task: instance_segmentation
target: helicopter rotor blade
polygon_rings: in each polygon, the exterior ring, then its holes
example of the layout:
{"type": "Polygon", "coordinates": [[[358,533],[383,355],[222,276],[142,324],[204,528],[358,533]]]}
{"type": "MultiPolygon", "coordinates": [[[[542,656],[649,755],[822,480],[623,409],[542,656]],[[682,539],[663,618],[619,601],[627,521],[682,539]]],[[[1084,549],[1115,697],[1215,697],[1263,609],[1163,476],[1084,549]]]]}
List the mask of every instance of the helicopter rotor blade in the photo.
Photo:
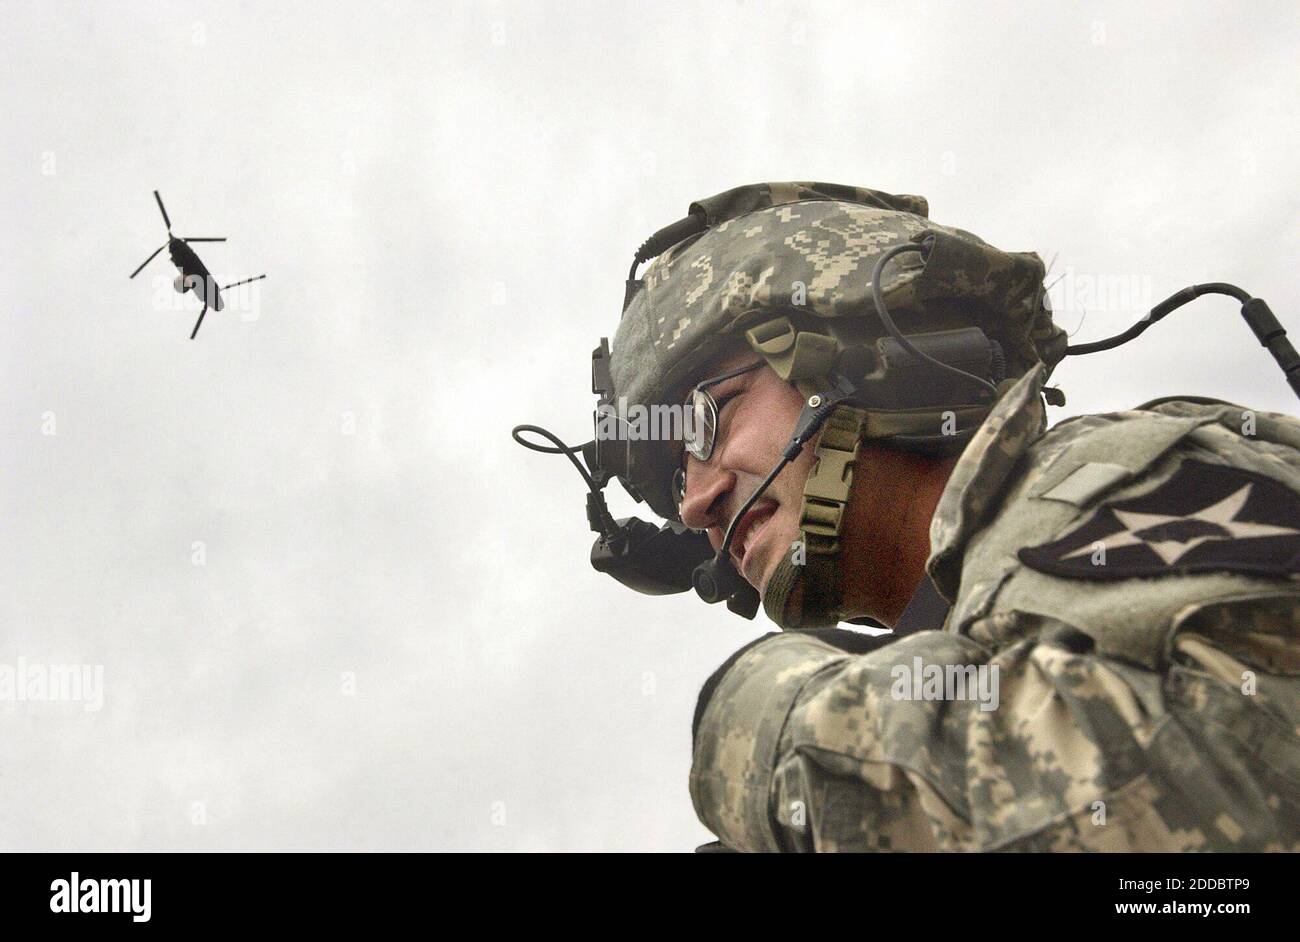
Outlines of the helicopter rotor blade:
{"type": "Polygon", "coordinates": [[[205,303],[191,334],[190,339],[194,340],[208,309],[208,305],[205,303]]]}
{"type": "Polygon", "coordinates": [[[166,224],[167,230],[170,234],[171,228],[171,223],[158,191],[154,190],[154,195],[166,224]]]}
{"type": "Polygon", "coordinates": [[[131,280],[160,253],[163,249],[167,247],[167,243],[165,243],[154,251],[130,276],[131,280]]]}
{"type": "Polygon", "coordinates": [[[185,237],[180,240],[187,243],[194,242],[222,242],[227,241],[227,237],[185,237]]]}
{"type": "Polygon", "coordinates": [[[258,276],[233,283],[221,286],[221,290],[224,290],[263,279],[267,277],[266,273],[258,276]]]}

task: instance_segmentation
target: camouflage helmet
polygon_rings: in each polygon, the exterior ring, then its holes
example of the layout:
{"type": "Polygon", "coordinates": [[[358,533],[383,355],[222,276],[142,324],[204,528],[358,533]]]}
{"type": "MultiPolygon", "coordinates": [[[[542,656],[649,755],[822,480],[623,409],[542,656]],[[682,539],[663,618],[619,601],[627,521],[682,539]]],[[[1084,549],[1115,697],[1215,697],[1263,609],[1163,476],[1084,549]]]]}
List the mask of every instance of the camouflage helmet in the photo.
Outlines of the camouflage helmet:
{"type": "MultiPolygon", "coordinates": [[[[1065,354],[1066,336],[1052,321],[1043,286],[1044,266],[1036,253],[1003,253],[967,231],[930,223],[925,198],[828,183],[788,182],[745,185],[689,205],[687,231],[697,230],[659,253],[638,281],[630,277],[622,319],[615,335],[609,365],[615,393],[630,406],[678,405],[709,363],[730,346],[746,341],[784,378],[805,391],[816,388],[818,378],[887,334],[874,306],[871,277],[878,256],[897,244],[928,240],[928,256],[907,252],[890,262],[881,281],[884,298],[896,323],[907,335],[976,326],[1000,348],[1006,378],[1015,379],[1042,363],[1049,373],[1065,354]]],[[[678,518],[670,484],[676,457],[663,442],[628,443],[621,480],[663,518],[678,518]]]]}

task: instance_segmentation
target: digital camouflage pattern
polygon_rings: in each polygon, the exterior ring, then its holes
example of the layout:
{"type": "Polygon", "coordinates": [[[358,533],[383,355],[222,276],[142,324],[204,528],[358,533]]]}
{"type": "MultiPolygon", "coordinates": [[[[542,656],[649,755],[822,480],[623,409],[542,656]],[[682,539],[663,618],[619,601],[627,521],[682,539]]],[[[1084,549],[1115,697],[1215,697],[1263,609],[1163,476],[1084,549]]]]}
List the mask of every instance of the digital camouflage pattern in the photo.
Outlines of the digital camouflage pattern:
{"type": "MultiPolygon", "coordinates": [[[[931,223],[925,198],[834,184],[805,182],[746,185],[691,204],[689,212],[703,216],[711,228],[676,245],[657,257],[646,269],[614,337],[610,364],[616,395],[633,405],[677,404],[712,358],[752,327],[778,316],[788,316],[804,342],[815,335],[849,343],[870,342],[884,333],[875,311],[870,277],[876,260],[886,249],[928,234],[936,237],[927,262],[908,252],[887,267],[882,291],[894,319],[907,334],[975,325],[1003,346],[1009,376],[1019,376],[1043,363],[1049,373],[1064,354],[1066,339],[1044,303],[1044,265],[1035,253],[1003,253],[967,231],[931,223]]],[[[674,458],[659,441],[633,447],[631,481],[657,514],[673,520],[677,512],[669,488],[674,458]]]]}
{"type": "Polygon", "coordinates": [[[1041,433],[1043,370],[1035,370],[1004,395],[956,466],[934,516],[928,572],[952,605],[946,623],[857,656],[799,632],[786,632],[751,647],[723,674],[704,707],[695,738],[691,793],[699,817],[727,846],[742,850],[1300,851],[1300,583],[1296,574],[1268,577],[1231,572],[1185,573],[1173,565],[1161,576],[1098,581],[1049,575],[1023,564],[1016,551],[1069,533],[1103,506],[1155,492],[1189,460],[1254,472],[1300,493],[1300,423],[1288,416],[1252,412],[1226,403],[1168,401],[1120,413],[1077,417],[1041,433]],[[969,698],[898,699],[895,666],[997,667],[997,708],[969,698]]]}

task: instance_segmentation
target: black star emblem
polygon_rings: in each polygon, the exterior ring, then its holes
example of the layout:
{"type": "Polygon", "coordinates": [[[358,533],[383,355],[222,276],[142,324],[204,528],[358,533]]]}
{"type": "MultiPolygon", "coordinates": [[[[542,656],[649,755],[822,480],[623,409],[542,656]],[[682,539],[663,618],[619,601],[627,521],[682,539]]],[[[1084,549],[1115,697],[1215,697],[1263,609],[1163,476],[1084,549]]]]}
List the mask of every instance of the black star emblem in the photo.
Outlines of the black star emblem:
{"type": "Polygon", "coordinates": [[[1156,490],[1139,498],[1103,505],[1082,525],[1057,541],[1021,550],[1018,557],[1030,567],[1054,575],[1094,579],[1110,579],[1219,570],[1282,576],[1300,571],[1300,496],[1277,480],[1252,471],[1188,460],[1156,490]]]}

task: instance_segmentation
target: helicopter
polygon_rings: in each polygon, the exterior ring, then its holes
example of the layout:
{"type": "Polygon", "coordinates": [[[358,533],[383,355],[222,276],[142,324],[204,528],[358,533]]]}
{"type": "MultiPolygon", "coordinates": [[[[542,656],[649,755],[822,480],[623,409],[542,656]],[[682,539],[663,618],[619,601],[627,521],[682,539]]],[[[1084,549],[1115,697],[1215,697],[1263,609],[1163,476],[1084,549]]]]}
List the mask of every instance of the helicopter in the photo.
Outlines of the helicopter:
{"type": "Polygon", "coordinates": [[[194,326],[190,339],[194,340],[209,307],[219,312],[225,307],[220,291],[264,279],[265,274],[218,287],[215,279],[188,243],[227,241],[225,237],[177,237],[172,234],[170,220],[159,193],[156,189],[154,195],[167,228],[168,241],[158,248],[130,275],[131,280],[164,249],[168,249],[172,261],[179,271],[173,283],[174,289],[181,294],[188,290],[203,302],[203,308],[194,326]]]}

